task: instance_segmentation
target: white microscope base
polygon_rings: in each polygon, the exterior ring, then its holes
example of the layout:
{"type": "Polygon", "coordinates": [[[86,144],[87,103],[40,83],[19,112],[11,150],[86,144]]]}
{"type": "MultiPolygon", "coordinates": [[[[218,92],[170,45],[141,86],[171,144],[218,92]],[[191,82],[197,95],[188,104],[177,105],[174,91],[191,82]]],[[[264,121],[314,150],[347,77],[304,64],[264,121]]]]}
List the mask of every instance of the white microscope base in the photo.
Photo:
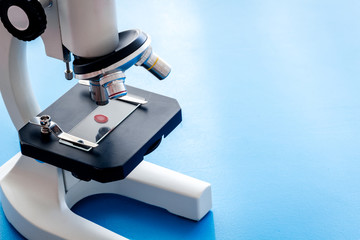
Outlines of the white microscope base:
{"type": "Polygon", "coordinates": [[[88,240],[109,239],[113,240],[125,238],[107,229],[85,219],[73,213],[70,209],[75,203],[88,196],[100,193],[114,193],[136,199],[140,201],[166,209],[170,212],[180,216],[194,220],[200,220],[211,208],[211,188],[210,184],[184,175],[144,161],[137,166],[124,180],[107,183],[99,183],[94,181],[86,182],[80,181],[74,178],[70,174],[50,165],[38,162],[19,153],[0,168],[1,194],[1,199],[4,212],[9,222],[27,239],[69,239],[88,240]]]}

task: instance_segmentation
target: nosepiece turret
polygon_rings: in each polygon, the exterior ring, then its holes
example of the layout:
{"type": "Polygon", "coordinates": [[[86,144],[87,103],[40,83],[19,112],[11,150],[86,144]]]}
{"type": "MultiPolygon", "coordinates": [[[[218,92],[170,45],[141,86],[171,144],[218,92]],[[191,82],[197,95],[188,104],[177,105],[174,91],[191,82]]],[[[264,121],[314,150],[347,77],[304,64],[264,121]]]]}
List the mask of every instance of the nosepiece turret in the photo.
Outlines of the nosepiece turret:
{"type": "Polygon", "coordinates": [[[125,83],[125,71],[134,65],[143,67],[146,69],[160,80],[162,80],[168,76],[171,71],[171,67],[155,53],[150,45],[151,40],[149,36],[140,30],[129,30],[119,33],[119,45],[115,50],[115,51],[102,57],[92,58],[87,58],[75,57],[73,64],[74,68],[75,78],[82,80],[89,80],[91,97],[98,105],[103,105],[107,104],[109,100],[123,96],[127,94],[125,83]]]}

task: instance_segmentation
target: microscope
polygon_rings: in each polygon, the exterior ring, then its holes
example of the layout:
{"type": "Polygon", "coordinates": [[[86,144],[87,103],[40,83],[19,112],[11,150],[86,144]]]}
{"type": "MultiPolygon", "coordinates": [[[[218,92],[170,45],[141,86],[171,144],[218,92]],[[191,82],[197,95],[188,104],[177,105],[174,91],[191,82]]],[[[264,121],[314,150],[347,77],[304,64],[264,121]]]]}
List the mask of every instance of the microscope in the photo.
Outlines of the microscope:
{"type": "Polygon", "coordinates": [[[70,208],[84,198],[95,194],[114,193],[134,199],[162,208],[176,215],[197,221],[201,220],[211,209],[211,184],[144,161],[144,156],[155,150],[162,140],[174,130],[182,120],[180,106],[175,99],[130,86],[125,85],[125,71],[133,66],[141,66],[161,80],[167,77],[171,70],[170,66],[154,52],[149,35],[137,29],[118,32],[114,0],[0,0],[0,87],[2,96],[11,119],[19,134],[21,151],[3,165],[0,169],[0,190],[2,206],[6,217],[19,233],[28,239],[126,239],[121,236],[73,213],[70,208]],[[41,111],[33,93],[26,68],[26,42],[38,38],[42,38],[47,56],[63,61],[66,67],[65,78],[70,80],[74,76],[79,82],[45,110],[41,111]]]}

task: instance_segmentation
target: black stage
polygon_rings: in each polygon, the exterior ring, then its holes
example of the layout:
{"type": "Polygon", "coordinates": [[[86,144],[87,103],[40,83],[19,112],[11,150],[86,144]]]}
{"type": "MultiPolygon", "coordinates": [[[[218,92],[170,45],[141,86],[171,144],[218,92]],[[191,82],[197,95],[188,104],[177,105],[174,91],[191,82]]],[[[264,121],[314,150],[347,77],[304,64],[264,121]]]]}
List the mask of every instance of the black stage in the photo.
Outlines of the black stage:
{"type": "MultiPolygon", "coordinates": [[[[123,179],[143,160],[144,155],[156,147],[160,140],[168,135],[182,120],[180,107],[177,101],[174,99],[150,92],[129,86],[127,86],[129,93],[143,97],[149,102],[140,106],[105,138],[99,144],[99,146],[87,152],[60,143],[57,137],[53,135],[46,138],[41,136],[40,127],[29,123],[19,130],[19,134],[21,150],[24,155],[31,157],[69,171],[81,180],[95,180],[101,182],[108,182],[123,179]]],[[[63,131],[68,132],[77,124],[94,110],[98,106],[90,99],[88,86],[77,84],[38,116],[46,114],[51,116],[53,120],[61,127],[63,131]]]]}

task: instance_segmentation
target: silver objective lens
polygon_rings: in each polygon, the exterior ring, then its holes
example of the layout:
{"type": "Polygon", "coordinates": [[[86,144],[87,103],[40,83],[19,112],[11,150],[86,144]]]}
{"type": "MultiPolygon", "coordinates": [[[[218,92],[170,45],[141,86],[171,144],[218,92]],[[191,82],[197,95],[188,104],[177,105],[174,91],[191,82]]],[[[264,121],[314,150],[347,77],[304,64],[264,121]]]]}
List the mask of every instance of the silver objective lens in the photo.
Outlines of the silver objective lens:
{"type": "Polygon", "coordinates": [[[150,72],[156,77],[160,80],[164,79],[170,74],[171,70],[171,66],[168,64],[153,51],[152,52],[152,47],[150,46],[141,57],[139,61],[135,64],[138,66],[142,66],[150,72]]]}
{"type": "Polygon", "coordinates": [[[127,94],[127,90],[125,84],[125,74],[121,71],[117,71],[119,72],[115,72],[107,74],[103,76],[99,79],[96,79],[90,80],[90,88],[91,98],[95,101],[97,105],[105,105],[108,103],[108,99],[113,99],[127,94]]]}
{"type": "Polygon", "coordinates": [[[124,83],[125,81],[125,75],[123,72],[119,71],[114,73],[108,74],[100,78],[100,84],[104,86],[108,94],[108,97],[111,99],[126,95],[127,94],[127,90],[124,83]]]}
{"type": "Polygon", "coordinates": [[[100,86],[99,80],[90,80],[90,87],[91,99],[97,103],[95,104],[102,106],[108,104],[108,97],[106,89],[101,85],[100,86]]]}

